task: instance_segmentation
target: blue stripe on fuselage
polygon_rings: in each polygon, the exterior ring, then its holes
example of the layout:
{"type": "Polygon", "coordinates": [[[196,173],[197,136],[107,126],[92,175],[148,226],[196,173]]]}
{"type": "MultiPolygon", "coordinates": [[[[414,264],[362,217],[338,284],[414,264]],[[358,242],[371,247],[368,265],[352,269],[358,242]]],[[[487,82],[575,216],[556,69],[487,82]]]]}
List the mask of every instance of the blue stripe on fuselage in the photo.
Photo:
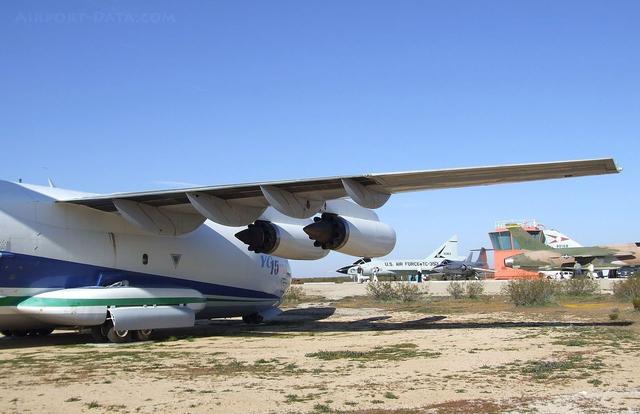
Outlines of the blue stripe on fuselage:
{"type": "Polygon", "coordinates": [[[196,290],[206,296],[213,295],[268,299],[278,299],[278,296],[263,292],[252,290],[165,276],[142,273],[35,256],[5,252],[0,252],[0,287],[61,289],[91,286],[107,286],[120,281],[127,280],[130,286],[154,288],[188,288],[196,290]]]}

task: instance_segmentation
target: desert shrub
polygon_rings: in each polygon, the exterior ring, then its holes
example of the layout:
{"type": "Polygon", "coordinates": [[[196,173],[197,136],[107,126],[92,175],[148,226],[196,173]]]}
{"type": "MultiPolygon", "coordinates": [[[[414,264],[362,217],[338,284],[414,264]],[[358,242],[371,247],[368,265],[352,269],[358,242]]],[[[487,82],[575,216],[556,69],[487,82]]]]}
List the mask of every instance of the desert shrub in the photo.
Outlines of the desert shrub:
{"type": "Polygon", "coordinates": [[[464,285],[461,282],[457,281],[451,281],[447,287],[447,292],[455,299],[460,299],[464,297],[465,291],[464,285]]]}
{"type": "Polygon", "coordinates": [[[640,274],[636,273],[631,277],[621,282],[618,282],[613,285],[613,291],[615,296],[619,299],[625,301],[635,301],[636,299],[640,299],[640,274]]]}
{"type": "Polygon", "coordinates": [[[574,296],[587,296],[592,295],[599,291],[600,288],[598,282],[590,278],[584,277],[574,277],[562,282],[561,289],[561,293],[565,295],[574,296]]]}
{"type": "Polygon", "coordinates": [[[418,300],[422,292],[420,288],[417,284],[407,283],[398,283],[395,287],[395,294],[396,298],[402,302],[412,302],[418,300]]]}
{"type": "Polygon", "coordinates": [[[284,302],[294,303],[302,301],[306,298],[306,294],[301,286],[297,285],[291,285],[285,294],[283,298],[284,302]]]}
{"type": "Polygon", "coordinates": [[[517,306],[525,306],[544,305],[552,302],[558,290],[555,283],[546,279],[535,279],[533,280],[511,280],[503,289],[504,293],[508,296],[511,302],[517,306]]]}
{"type": "Polygon", "coordinates": [[[389,282],[379,282],[377,283],[368,283],[366,286],[367,295],[372,298],[376,300],[383,301],[388,301],[393,300],[394,296],[394,290],[392,284],[389,282]]]}
{"type": "Polygon", "coordinates": [[[467,283],[465,287],[466,291],[466,295],[471,299],[476,299],[480,297],[484,292],[485,287],[484,286],[483,282],[479,281],[472,281],[467,283]]]}
{"type": "Polygon", "coordinates": [[[390,301],[395,299],[395,290],[391,282],[381,282],[373,283],[367,283],[366,290],[368,296],[376,300],[383,301],[390,301]]]}
{"type": "Polygon", "coordinates": [[[619,317],[619,310],[618,308],[614,308],[609,315],[608,314],[610,320],[617,320],[619,317]]]}
{"type": "Polygon", "coordinates": [[[376,283],[368,283],[366,287],[367,295],[372,298],[379,301],[391,301],[395,300],[403,302],[412,302],[418,300],[423,295],[427,293],[427,287],[421,288],[418,284],[408,283],[378,282],[376,283]]]}

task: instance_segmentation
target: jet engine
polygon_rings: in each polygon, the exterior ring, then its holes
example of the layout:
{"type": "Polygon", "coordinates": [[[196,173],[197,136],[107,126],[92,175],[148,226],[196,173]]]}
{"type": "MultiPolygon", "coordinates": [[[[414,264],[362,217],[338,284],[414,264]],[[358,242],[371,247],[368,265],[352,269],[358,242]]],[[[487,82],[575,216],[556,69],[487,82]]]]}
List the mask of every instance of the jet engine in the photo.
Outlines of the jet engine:
{"type": "Polygon", "coordinates": [[[246,228],[235,235],[239,240],[248,245],[248,250],[258,253],[262,253],[284,258],[298,260],[316,260],[325,257],[329,252],[316,246],[309,239],[303,230],[303,226],[298,224],[275,223],[263,220],[257,220],[246,228]]]}
{"type": "Polygon", "coordinates": [[[394,229],[388,225],[378,221],[349,217],[345,217],[330,213],[323,213],[321,217],[314,217],[314,223],[304,226],[304,232],[314,241],[313,245],[326,250],[335,250],[348,255],[364,257],[379,257],[388,254],[395,247],[396,237],[394,229]]]}

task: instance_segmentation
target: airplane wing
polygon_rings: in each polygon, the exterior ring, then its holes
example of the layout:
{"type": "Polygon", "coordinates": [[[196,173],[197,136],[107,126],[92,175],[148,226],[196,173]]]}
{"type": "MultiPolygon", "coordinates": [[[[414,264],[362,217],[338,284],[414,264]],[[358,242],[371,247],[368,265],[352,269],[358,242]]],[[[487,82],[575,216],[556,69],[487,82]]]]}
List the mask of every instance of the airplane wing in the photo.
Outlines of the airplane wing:
{"type": "Polygon", "coordinates": [[[475,271],[479,272],[488,273],[494,273],[497,271],[494,269],[487,269],[479,267],[473,267],[472,269],[475,271]]]}
{"type": "Polygon", "coordinates": [[[632,252],[617,251],[613,251],[610,249],[594,247],[594,251],[587,254],[573,254],[569,253],[564,256],[551,256],[550,259],[557,259],[565,257],[572,257],[578,259],[591,259],[613,257],[620,260],[628,260],[636,258],[636,255],[632,252]]]}
{"type": "Polygon", "coordinates": [[[366,208],[377,208],[383,205],[392,194],[413,191],[463,187],[616,173],[620,171],[612,158],[599,159],[450,169],[344,176],[230,185],[185,188],[168,190],[122,193],[63,199],[57,201],[80,205],[107,212],[118,212],[129,220],[151,230],[161,228],[169,216],[170,224],[163,227],[170,229],[161,234],[180,234],[190,231],[207,218],[224,225],[241,226],[254,222],[269,205],[287,216],[298,218],[308,218],[318,213],[326,201],[347,197],[366,208]],[[181,229],[177,222],[185,223],[181,229]]]}

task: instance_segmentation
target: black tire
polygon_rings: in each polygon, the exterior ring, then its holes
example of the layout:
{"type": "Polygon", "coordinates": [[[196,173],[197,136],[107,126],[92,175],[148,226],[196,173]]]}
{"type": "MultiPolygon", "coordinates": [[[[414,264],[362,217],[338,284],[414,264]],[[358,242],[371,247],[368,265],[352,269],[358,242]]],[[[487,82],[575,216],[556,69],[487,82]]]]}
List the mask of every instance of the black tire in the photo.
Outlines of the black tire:
{"type": "Polygon", "coordinates": [[[153,334],[153,330],[149,329],[147,330],[137,330],[133,332],[133,340],[138,341],[149,341],[151,338],[153,334]]]}
{"type": "Polygon", "coordinates": [[[109,341],[113,343],[123,343],[130,342],[132,338],[132,331],[126,330],[116,330],[112,324],[108,329],[106,336],[109,341]]]}
{"type": "Polygon", "coordinates": [[[28,332],[27,330],[13,330],[12,332],[12,336],[19,337],[23,337],[27,336],[28,332]]]}
{"type": "Polygon", "coordinates": [[[99,326],[95,326],[91,327],[91,334],[94,341],[99,343],[103,343],[108,341],[106,334],[105,328],[104,324],[99,326]]]}
{"type": "Polygon", "coordinates": [[[11,330],[0,330],[0,333],[6,337],[9,337],[13,336],[13,331],[11,330]]]}

